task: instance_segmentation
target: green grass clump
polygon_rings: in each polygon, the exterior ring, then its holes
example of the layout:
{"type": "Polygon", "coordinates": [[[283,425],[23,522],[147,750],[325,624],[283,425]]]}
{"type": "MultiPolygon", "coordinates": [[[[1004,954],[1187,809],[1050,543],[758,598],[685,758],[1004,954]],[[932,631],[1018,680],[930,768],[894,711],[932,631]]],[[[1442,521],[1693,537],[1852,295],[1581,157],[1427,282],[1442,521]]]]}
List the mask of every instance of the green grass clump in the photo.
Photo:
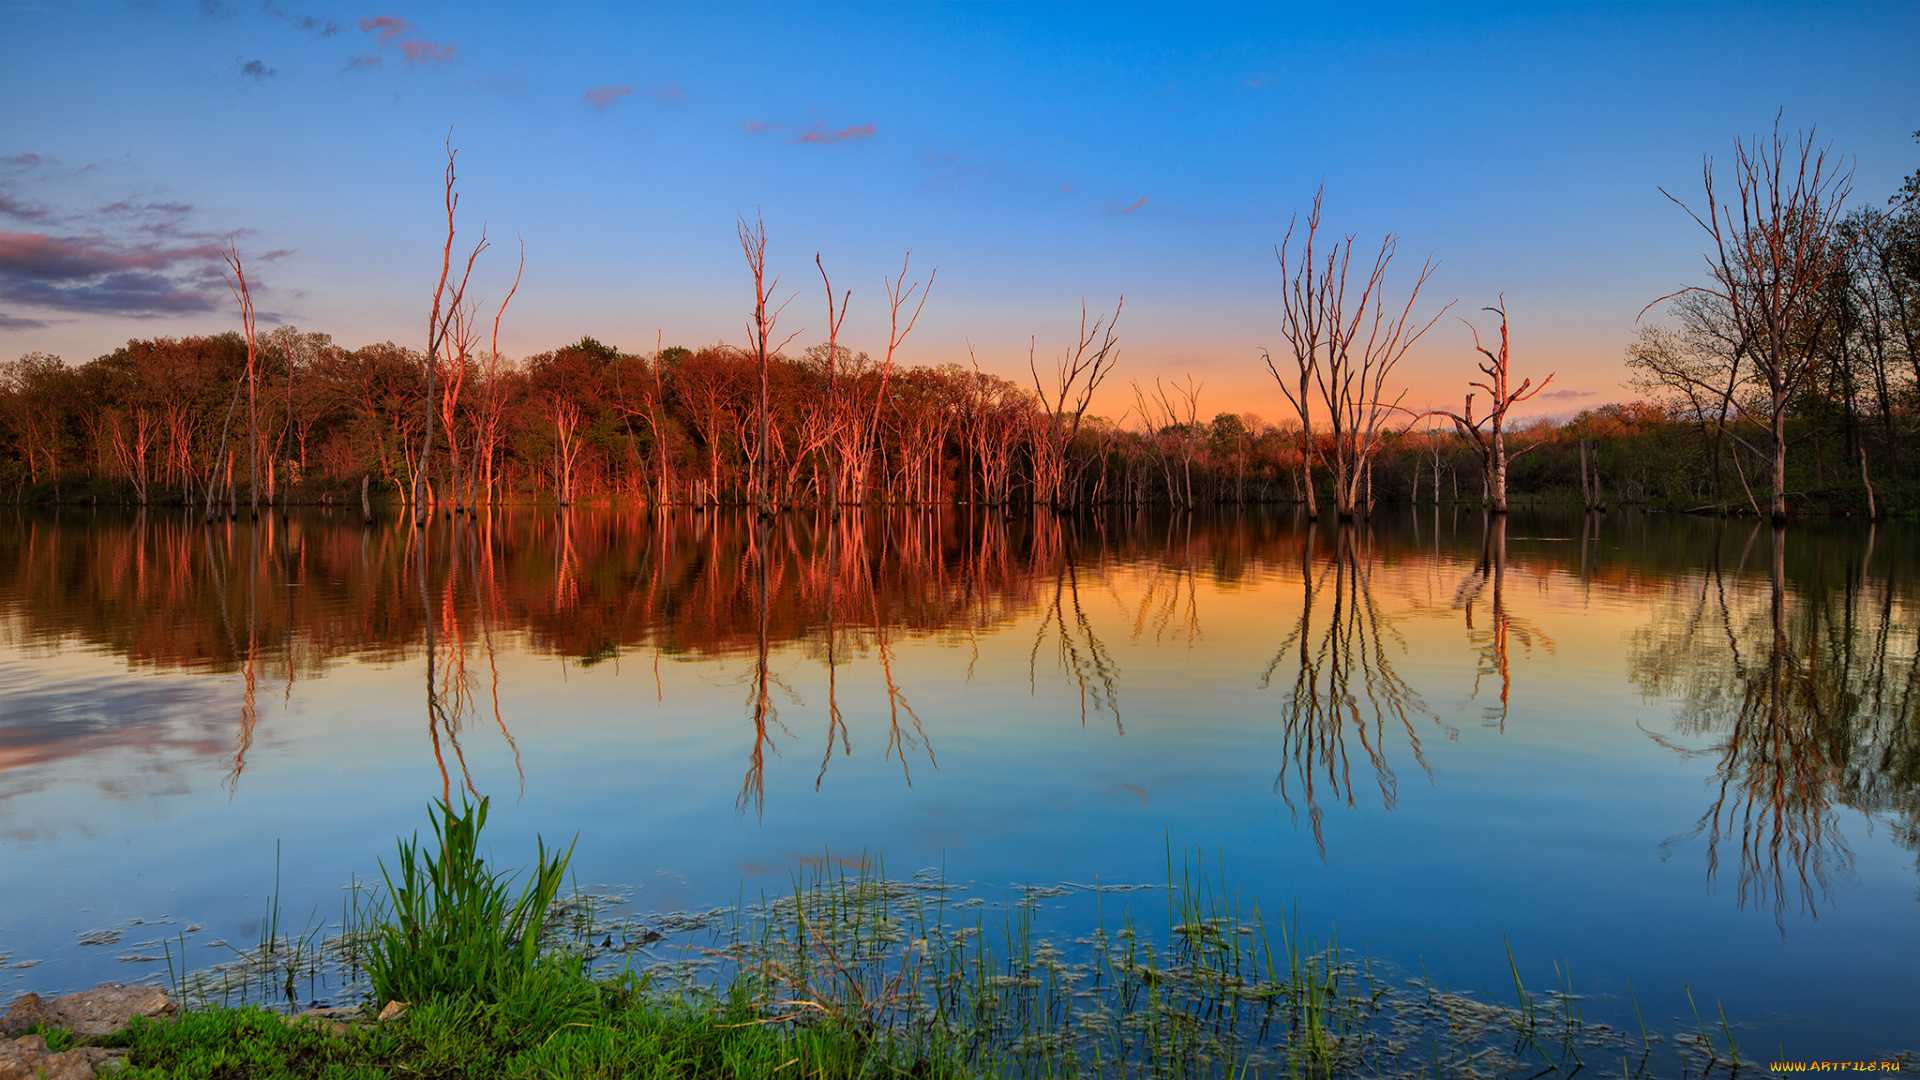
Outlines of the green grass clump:
{"type": "Polygon", "coordinates": [[[488,1003],[468,996],[428,1000],[393,1022],[356,1024],[337,1034],[324,1023],[294,1022],[259,1008],[195,1010],[165,1024],[140,1020],[115,1040],[131,1050],[125,1080],[283,1078],[367,1078],[406,1077],[522,1080],[539,1077],[619,1077],[646,1080],[860,1080],[904,1074],[934,1080],[957,1080],[965,1074],[947,1061],[908,1058],[890,1039],[839,1026],[779,1029],[760,1023],[745,1001],[704,1005],[653,997],[632,977],[605,984],[552,968],[538,970],[488,1003]]]}
{"type": "Polygon", "coordinates": [[[567,962],[564,957],[541,957],[540,935],[573,851],[549,853],[540,839],[536,861],[516,900],[512,895],[513,873],[493,873],[478,853],[478,837],[486,821],[489,802],[483,798],[477,806],[465,805],[457,815],[448,805],[436,804],[430,811],[439,854],[420,852],[417,837],[398,842],[397,875],[381,865],[387,888],[386,908],[375,915],[377,933],[367,960],[367,972],[379,1004],[461,995],[495,1002],[542,965],[567,962]]]}

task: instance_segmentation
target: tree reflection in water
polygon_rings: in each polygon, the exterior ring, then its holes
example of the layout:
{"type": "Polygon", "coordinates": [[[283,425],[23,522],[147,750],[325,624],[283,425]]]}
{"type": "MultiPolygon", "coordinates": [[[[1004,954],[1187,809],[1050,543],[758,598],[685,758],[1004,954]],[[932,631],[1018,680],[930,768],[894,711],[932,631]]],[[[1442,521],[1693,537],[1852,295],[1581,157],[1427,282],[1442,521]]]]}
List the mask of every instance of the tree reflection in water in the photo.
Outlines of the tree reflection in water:
{"type": "MultiPolygon", "coordinates": [[[[218,758],[229,790],[242,782],[273,693],[349,660],[423,666],[428,745],[446,796],[483,789],[472,739],[520,754],[501,705],[502,668],[512,652],[557,659],[563,674],[641,653],[653,667],[656,701],[665,697],[661,663],[719,663],[741,678],[746,764],[736,808],[761,812],[770,762],[788,736],[778,709],[800,664],[819,663],[827,704],[817,785],[865,739],[911,783],[939,763],[913,696],[906,642],[971,648],[970,680],[992,634],[1017,623],[1034,631],[980,677],[1012,678],[1024,658],[1032,696],[1110,716],[1122,736],[1121,658],[1110,635],[1132,633],[1124,647],[1203,650],[1202,621],[1231,650],[1235,623],[1214,613],[1229,591],[1251,573],[1291,625],[1259,683],[1279,700],[1277,794],[1323,838],[1323,806],[1355,803],[1370,771],[1384,807],[1394,808],[1405,759],[1428,771],[1420,716],[1440,720],[1397,670],[1408,647],[1395,624],[1426,616],[1464,624],[1490,728],[1503,724],[1519,686],[1521,649],[1554,645],[1514,609],[1519,582],[1576,607],[1590,596],[1645,626],[1630,639],[1628,677],[1646,696],[1679,702],[1680,722],[1660,742],[1711,763],[1713,797],[1698,823],[1712,876],[1737,863],[1740,903],[1807,911],[1852,864],[1839,824],[1849,806],[1888,826],[1897,842],[1920,851],[1920,617],[1911,532],[1803,525],[1785,533],[1634,513],[1580,518],[1582,542],[1520,546],[1519,526],[1466,510],[1419,519],[1425,535],[1385,520],[1334,528],[1259,512],[1152,514],[864,507],[834,514],[784,513],[765,521],[720,510],[629,513],[495,508],[363,528],[358,516],[314,512],[201,522],[197,514],[20,512],[0,521],[0,598],[9,645],[105,651],[140,667],[231,675],[238,726],[185,752],[218,758]]],[[[10,736],[10,761],[37,764],[166,740],[151,717],[116,714],[92,728],[38,721],[10,736]]]]}
{"type": "Polygon", "coordinates": [[[1646,695],[1678,698],[1677,738],[1652,734],[1661,745],[1714,762],[1709,805],[1689,835],[1706,837],[1708,882],[1717,880],[1725,844],[1737,849],[1737,903],[1769,909],[1778,921],[1790,910],[1815,915],[1837,879],[1852,873],[1853,854],[1839,825],[1842,805],[1889,823],[1899,843],[1920,848],[1920,726],[1914,703],[1920,694],[1915,658],[1920,619],[1910,588],[1896,579],[1897,566],[1877,579],[1869,575],[1875,531],[1868,529],[1862,546],[1839,552],[1837,582],[1833,546],[1813,542],[1808,557],[1789,561],[1793,538],[1784,528],[1755,525],[1747,534],[1731,573],[1718,560],[1656,609],[1651,625],[1634,636],[1629,675],[1646,695]],[[1757,547],[1766,551],[1766,589],[1743,587],[1757,547]]]}
{"type": "Polygon", "coordinates": [[[1090,712],[1107,711],[1113,718],[1117,732],[1125,734],[1119,706],[1119,672],[1113,658],[1098,635],[1083,603],[1076,551],[1080,520],[1040,508],[1033,519],[1030,565],[1035,576],[1045,575],[1050,581],[1029,659],[1030,694],[1037,696],[1039,658],[1051,637],[1058,669],[1067,673],[1077,686],[1082,726],[1090,712]]]}
{"type": "Polygon", "coordinates": [[[1320,532],[1309,527],[1301,532],[1298,562],[1302,594],[1300,615],[1263,675],[1260,687],[1268,689],[1291,668],[1291,679],[1281,708],[1283,765],[1273,786],[1297,817],[1296,792],[1306,807],[1315,842],[1325,858],[1321,800],[1355,804],[1347,740],[1351,732],[1372,769],[1384,808],[1393,809],[1397,802],[1397,779],[1386,755],[1387,740],[1404,734],[1414,760],[1431,779],[1413,716],[1425,714],[1438,723],[1419,694],[1393,670],[1392,655],[1406,653],[1406,643],[1376,599],[1372,577],[1378,561],[1368,526],[1340,523],[1331,553],[1319,556],[1320,532]]]}
{"type": "Polygon", "coordinates": [[[1474,573],[1463,581],[1456,592],[1454,607],[1463,613],[1469,639],[1479,653],[1472,696],[1477,700],[1484,680],[1492,676],[1500,681],[1499,703],[1484,710],[1485,722],[1505,733],[1512,687],[1510,642],[1517,639],[1529,654],[1537,640],[1549,653],[1555,649],[1555,643],[1526,619],[1512,614],[1506,599],[1507,543],[1507,515],[1482,515],[1482,551],[1474,573]],[[1485,626],[1476,626],[1475,607],[1484,599],[1489,613],[1485,626]]]}

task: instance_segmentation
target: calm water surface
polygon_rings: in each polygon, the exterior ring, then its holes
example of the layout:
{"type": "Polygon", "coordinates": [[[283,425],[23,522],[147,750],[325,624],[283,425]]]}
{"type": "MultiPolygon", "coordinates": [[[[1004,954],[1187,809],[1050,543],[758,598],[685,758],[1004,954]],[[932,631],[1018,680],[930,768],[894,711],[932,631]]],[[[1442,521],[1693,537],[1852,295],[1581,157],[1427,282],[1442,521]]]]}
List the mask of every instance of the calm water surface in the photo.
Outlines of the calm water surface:
{"type": "MultiPolygon", "coordinates": [[[[580,882],[625,887],[640,910],[695,909],[790,885],[795,868],[825,858],[878,863],[900,876],[932,865],[980,892],[1062,882],[1160,884],[1184,852],[1205,851],[1241,888],[1397,968],[1463,991],[1511,985],[1504,940],[1532,986],[1569,972],[1590,1016],[1632,1026],[1629,984],[1655,1030],[1692,1030],[1688,986],[1706,1014],[1723,1004],[1748,1055],[1859,1060],[1920,1046],[1920,739],[1916,533],[1910,525],[1768,527],[1629,513],[1587,518],[1420,508],[1345,529],[1276,512],[1023,518],[957,511],[784,518],[767,529],[726,513],[511,512],[417,532],[316,513],[207,527],[180,513],[7,512],[0,538],[0,996],[164,976],[158,940],[255,940],[279,845],[281,902],[289,912],[338,911],[343,886],[424,822],[427,801],[466,791],[493,797],[492,844],[504,857],[577,831],[580,882]]],[[[1054,918],[1092,918],[1070,894],[1054,918]]]]}

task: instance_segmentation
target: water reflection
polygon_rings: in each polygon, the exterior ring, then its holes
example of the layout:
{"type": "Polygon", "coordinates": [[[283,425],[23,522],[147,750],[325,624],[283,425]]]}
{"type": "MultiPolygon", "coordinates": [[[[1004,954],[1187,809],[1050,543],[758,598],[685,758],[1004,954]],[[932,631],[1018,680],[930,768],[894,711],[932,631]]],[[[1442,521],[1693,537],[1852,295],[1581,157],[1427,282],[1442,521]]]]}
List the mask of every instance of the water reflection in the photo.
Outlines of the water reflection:
{"type": "Polygon", "coordinates": [[[1298,619],[1261,677],[1264,690],[1291,669],[1281,710],[1282,767],[1273,788],[1297,813],[1295,795],[1306,805],[1313,836],[1324,857],[1322,797],[1353,806],[1355,797],[1347,737],[1350,731],[1372,770],[1383,807],[1390,810],[1397,804],[1397,779],[1388,759],[1388,744],[1403,737],[1416,764],[1431,779],[1414,718],[1421,715],[1439,723],[1417,691],[1394,670],[1393,657],[1406,653],[1405,639],[1376,598],[1373,577],[1380,564],[1371,530],[1366,524],[1340,523],[1330,552],[1319,555],[1320,531],[1301,532],[1298,568],[1302,597],[1298,619]]]}
{"type": "Polygon", "coordinates": [[[1326,806],[1397,808],[1409,768],[1438,783],[1426,740],[1458,738],[1455,681],[1495,739],[1521,720],[1509,713],[1556,675],[1555,638],[1597,596],[1630,615],[1626,678],[1647,698],[1675,704],[1679,720],[1656,740],[1700,763],[1711,795],[1694,825],[1710,881],[1732,866],[1739,905],[1811,913],[1854,864],[1840,811],[1864,812],[1920,854],[1920,629],[1912,537],[1890,527],[1773,529],[1625,514],[1503,519],[1456,508],[1342,525],[1302,521],[1287,512],[1054,514],[870,508],[827,515],[504,510],[439,516],[425,529],[317,513],[204,523],[192,515],[16,512],[0,522],[0,624],[9,644],[44,657],[83,647],[153,669],[221,675],[225,729],[167,733],[139,706],[99,708],[69,723],[59,696],[10,688],[0,724],[0,796],[25,788],[24,771],[135,745],[224,760],[223,783],[238,792],[272,701],[348,662],[419,665],[426,738],[444,797],[484,793],[467,763],[473,739],[510,754],[524,792],[515,718],[502,712],[502,660],[519,652],[556,658],[563,669],[641,664],[625,687],[664,701],[662,662],[719,663],[739,685],[737,814],[763,814],[769,773],[788,744],[803,744],[816,791],[859,748],[881,757],[910,788],[942,764],[925,681],[953,675],[1018,685],[1021,662],[1037,716],[1060,704],[1100,739],[1128,739],[1170,677],[1198,702],[1259,688],[1272,709],[1273,790],[1324,850],[1326,806]],[[980,667],[996,636],[1018,627],[1013,656],[980,667]],[[803,713],[801,688],[819,675],[825,712],[803,713]],[[1236,591],[1258,596],[1256,620],[1228,600],[1236,591]],[[852,684],[874,694],[862,709],[841,701],[852,684]]]}
{"type": "Polygon", "coordinates": [[[1916,639],[1920,625],[1910,589],[1897,578],[1907,561],[1895,558],[1882,578],[1867,573],[1874,562],[1875,528],[1869,527],[1855,544],[1809,543],[1783,529],[1756,526],[1731,531],[1738,548],[1729,567],[1718,544],[1709,567],[1653,607],[1650,624],[1633,641],[1628,674],[1646,694],[1680,701],[1675,737],[1653,736],[1677,752],[1713,762],[1710,802],[1689,835],[1705,837],[1708,881],[1717,877],[1726,847],[1734,848],[1737,903],[1770,910],[1778,920],[1789,910],[1814,915],[1836,881],[1850,875],[1854,858],[1836,810],[1843,805],[1889,822],[1898,842],[1920,851],[1920,714],[1916,714],[1916,639]]]}

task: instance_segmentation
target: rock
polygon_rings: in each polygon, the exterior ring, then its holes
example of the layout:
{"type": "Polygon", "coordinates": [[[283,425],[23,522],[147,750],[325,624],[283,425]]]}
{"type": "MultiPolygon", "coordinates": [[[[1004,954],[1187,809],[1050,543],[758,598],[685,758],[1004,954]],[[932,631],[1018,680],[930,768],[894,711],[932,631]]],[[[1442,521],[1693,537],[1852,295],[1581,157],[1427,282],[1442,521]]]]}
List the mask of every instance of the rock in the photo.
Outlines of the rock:
{"type": "Polygon", "coordinates": [[[383,1023],[399,1019],[405,1015],[409,1007],[409,1003],[397,1001],[389,1001],[379,1014],[378,1020],[383,1023]]]}
{"type": "Polygon", "coordinates": [[[79,1035],[102,1035],[124,1029],[134,1015],[155,1018],[177,1016],[177,1007],[162,988],[149,986],[126,986],[106,982],[87,991],[64,995],[54,1000],[52,1008],[59,1026],[79,1035]]]}
{"type": "Polygon", "coordinates": [[[4,1018],[0,1018],[0,1038],[11,1038],[22,1034],[38,1024],[58,1025],[57,1018],[44,1000],[34,993],[27,993],[16,1001],[4,1018]]]}
{"type": "Polygon", "coordinates": [[[0,1080],[92,1080],[100,1072],[124,1066],[126,1051],[92,1047],[75,1048],[61,1053],[49,1053],[45,1040],[36,1034],[17,1039],[0,1041],[0,1080]]]}

